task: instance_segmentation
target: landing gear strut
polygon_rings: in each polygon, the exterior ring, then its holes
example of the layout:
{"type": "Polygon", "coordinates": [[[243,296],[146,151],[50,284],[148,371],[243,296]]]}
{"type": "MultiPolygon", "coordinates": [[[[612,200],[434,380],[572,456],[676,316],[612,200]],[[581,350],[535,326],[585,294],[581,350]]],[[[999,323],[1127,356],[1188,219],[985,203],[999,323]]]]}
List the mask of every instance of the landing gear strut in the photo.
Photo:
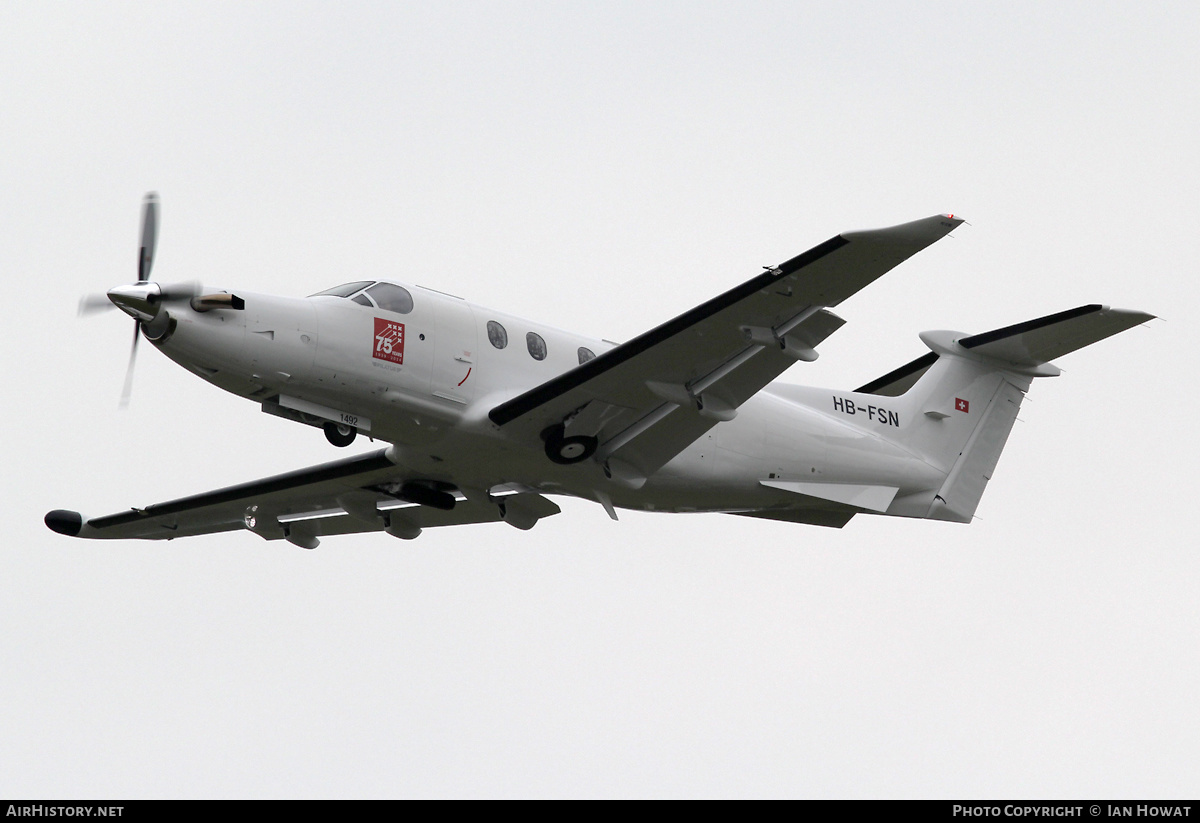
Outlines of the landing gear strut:
{"type": "Polygon", "coordinates": [[[355,427],[345,425],[332,422],[326,422],[323,426],[323,430],[328,441],[333,445],[340,448],[348,446],[355,440],[357,432],[355,427]]]}

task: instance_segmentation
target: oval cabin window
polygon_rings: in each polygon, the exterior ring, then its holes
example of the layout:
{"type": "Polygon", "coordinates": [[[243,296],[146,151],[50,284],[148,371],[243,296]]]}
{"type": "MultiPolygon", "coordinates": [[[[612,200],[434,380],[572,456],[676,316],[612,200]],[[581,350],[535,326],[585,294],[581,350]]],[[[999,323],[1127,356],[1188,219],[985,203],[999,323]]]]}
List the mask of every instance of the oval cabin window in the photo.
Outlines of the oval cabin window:
{"type": "Polygon", "coordinates": [[[547,355],[547,348],[544,339],[538,334],[533,332],[529,332],[526,337],[527,341],[527,346],[530,356],[539,361],[544,360],[547,355]]]}
{"type": "Polygon", "coordinates": [[[587,347],[580,347],[578,350],[578,361],[580,365],[596,357],[595,353],[587,347]]]}
{"type": "Polygon", "coordinates": [[[505,328],[499,323],[495,321],[488,321],[486,328],[489,341],[496,349],[503,349],[507,346],[508,340],[505,328]]]}

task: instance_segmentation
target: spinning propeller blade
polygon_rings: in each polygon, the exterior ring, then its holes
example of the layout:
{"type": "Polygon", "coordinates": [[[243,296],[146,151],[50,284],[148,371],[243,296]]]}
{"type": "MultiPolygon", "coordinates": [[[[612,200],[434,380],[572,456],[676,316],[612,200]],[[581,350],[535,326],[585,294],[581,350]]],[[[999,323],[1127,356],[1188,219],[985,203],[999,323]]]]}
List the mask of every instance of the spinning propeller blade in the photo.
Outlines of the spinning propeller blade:
{"type": "Polygon", "coordinates": [[[158,194],[151,192],[145,196],[142,207],[141,234],[138,262],[138,283],[148,281],[152,268],[157,238],[157,232],[159,205],[158,194]]]}
{"type": "Polygon", "coordinates": [[[81,297],[78,306],[78,316],[85,316],[113,309],[115,306],[111,301],[106,294],[90,294],[81,297]]]}
{"type": "Polygon", "coordinates": [[[123,409],[127,408],[131,393],[134,368],[138,342],[140,335],[139,323],[135,320],[134,336],[132,342],[122,394],[119,407],[123,409]]]}
{"type": "MultiPolygon", "coordinates": [[[[151,192],[145,195],[142,206],[141,233],[138,260],[138,283],[147,282],[152,268],[157,239],[159,211],[159,201],[157,193],[151,192]]],[[[131,393],[138,341],[140,336],[140,321],[135,318],[134,333],[120,405],[122,409],[127,408],[131,393]]]]}

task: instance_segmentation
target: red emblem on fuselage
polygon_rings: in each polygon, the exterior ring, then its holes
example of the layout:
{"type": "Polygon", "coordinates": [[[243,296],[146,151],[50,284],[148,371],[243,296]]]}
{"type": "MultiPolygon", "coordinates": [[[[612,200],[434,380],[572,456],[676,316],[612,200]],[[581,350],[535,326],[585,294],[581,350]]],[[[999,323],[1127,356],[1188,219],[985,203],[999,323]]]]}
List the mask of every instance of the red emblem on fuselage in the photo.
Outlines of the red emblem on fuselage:
{"type": "Polygon", "coordinates": [[[955,403],[955,409],[960,412],[969,413],[969,401],[960,398],[956,398],[955,403]]]}
{"type": "Polygon", "coordinates": [[[404,349],[404,324],[376,317],[375,322],[375,332],[373,350],[373,357],[402,365],[404,349]]]}

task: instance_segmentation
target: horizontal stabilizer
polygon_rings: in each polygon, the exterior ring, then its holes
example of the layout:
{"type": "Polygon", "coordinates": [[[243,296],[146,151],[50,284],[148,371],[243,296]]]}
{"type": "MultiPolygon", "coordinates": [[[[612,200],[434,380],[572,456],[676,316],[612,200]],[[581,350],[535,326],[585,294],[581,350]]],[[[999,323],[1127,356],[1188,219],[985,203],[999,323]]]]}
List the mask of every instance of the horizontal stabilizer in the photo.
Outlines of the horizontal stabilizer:
{"type": "Polygon", "coordinates": [[[843,504],[860,509],[885,513],[898,491],[896,486],[879,486],[852,484],[785,481],[779,480],[764,480],[759,482],[765,486],[843,504]]]}
{"type": "Polygon", "coordinates": [[[978,354],[1026,367],[1044,363],[1099,341],[1152,319],[1154,316],[1143,312],[1115,309],[1097,304],[1092,304],[961,339],[959,345],[978,354]]]}
{"type": "MultiPolygon", "coordinates": [[[[854,390],[859,393],[893,397],[900,396],[912,388],[939,358],[939,353],[964,354],[963,350],[1025,370],[1036,369],[1052,360],[1155,318],[1147,313],[1092,304],[979,334],[961,337],[952,332],[925,332],[920,336],[934,350],[854,390]]],[[[1058,373],[1052,366],[1038,371],[1025,372],[1033,376],[1051,376],[1058,373]]]]}
{"type": "Polygon", "coordinates": [[[750,517],[833,528],[843,528],[856,514],[852,509],[839,510],[812,508],[795,508],[793,509],[766,509],[750,511],[729,512],[738,516],[750,517]]]}
{"type": "Polygon", "coordinates": [[[930,352],[856,389],[855,392],[883,396],[895,397],[903,394],[912,387],[937,359],[938,355],[934,352],[930,352]]]}

